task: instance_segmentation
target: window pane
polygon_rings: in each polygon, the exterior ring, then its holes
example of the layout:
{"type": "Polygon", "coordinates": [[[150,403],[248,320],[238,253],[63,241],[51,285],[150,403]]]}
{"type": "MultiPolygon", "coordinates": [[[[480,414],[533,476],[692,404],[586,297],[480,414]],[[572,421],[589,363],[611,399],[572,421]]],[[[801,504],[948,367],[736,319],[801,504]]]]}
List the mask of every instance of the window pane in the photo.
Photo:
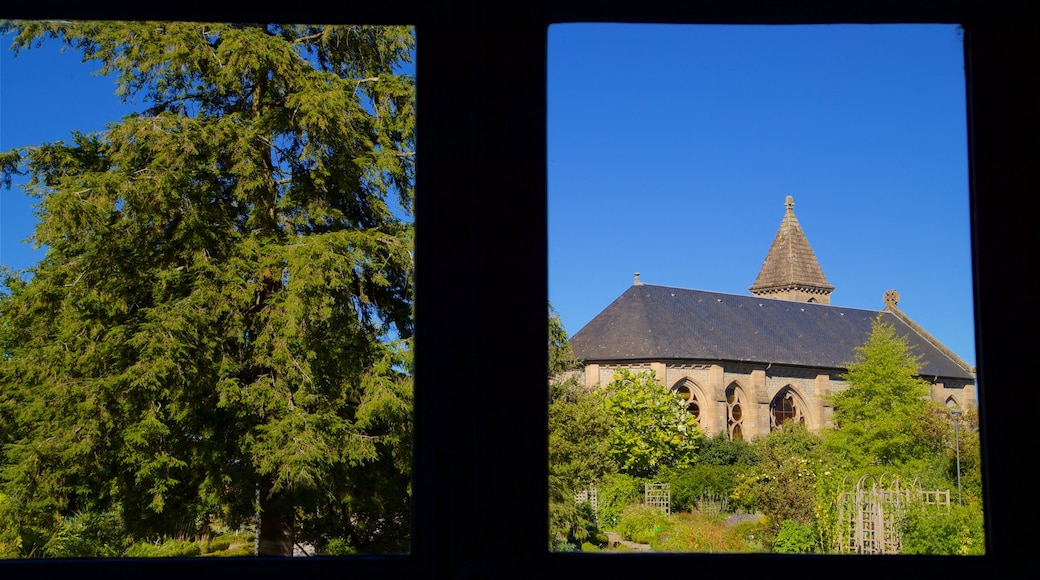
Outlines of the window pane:
{"type": "Polygon", "coordinates": [[[951,25],[714,26],[571,24],[550,27],[548,73],[549,299],[561,326],[571,364],[553,375],[550,406],[550,549],[611,549],[620,536],[660,551],[815,551],[875,553],[957,553],[959,542],[983,546],[974,359],[963,47],[959,28],[951,25]],[[944,512],[919,506],[919,522],[947,516],[970,522],[956,539],[930,544],[924,526],[885,530],[867,542],[852,523],[861,507],[855,497],[882,497],[896,489],[914,501],[944,492],[954,506],[944,512]],[[651,521],[640,504],[645,484],[671,483],[671,517],[637,539],[639,523],[651,521]],[[686,412],[679,388],[698,393],[698,431],[690,433],[648,394],[658,390],[686,412]],[[597,509],[573,501],[572,491],[598,490],[597,509]],[[818,518],[814,505],[819,493],[829,493],[834,512],[818,518]],[[973,419],[968,429],[949,412],[949,401],[973,419]],[[707,542],[705,528],[726,540],[707,542]],[[881,541],[891,531],[900,541],[881,541]]]}

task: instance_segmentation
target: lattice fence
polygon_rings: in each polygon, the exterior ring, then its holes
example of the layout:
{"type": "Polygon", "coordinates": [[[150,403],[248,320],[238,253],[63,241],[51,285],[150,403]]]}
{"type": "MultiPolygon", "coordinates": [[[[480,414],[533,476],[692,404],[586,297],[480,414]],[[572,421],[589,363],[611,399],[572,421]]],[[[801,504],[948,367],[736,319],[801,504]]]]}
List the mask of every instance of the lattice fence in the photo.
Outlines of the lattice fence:
{"type": "Polygon", "coordinates": [[[670,483],[645,483],[645,505],[661,509],[666,516],[670,515],[670,483]]]}
{"type": "Polygon", "coordinates": [[[863,475],[851,491],[843,491],[838,498],[839,525],[837,542],[839,551],[866,554],[899,554],[901,546],[898,530],[898,519],[909,504],[916,500],[928,505],[950,508],[950,490],[924,491],[914,483],[906,487],[895,477],[886,485],[883,478],[877,479],[863,475]]]}

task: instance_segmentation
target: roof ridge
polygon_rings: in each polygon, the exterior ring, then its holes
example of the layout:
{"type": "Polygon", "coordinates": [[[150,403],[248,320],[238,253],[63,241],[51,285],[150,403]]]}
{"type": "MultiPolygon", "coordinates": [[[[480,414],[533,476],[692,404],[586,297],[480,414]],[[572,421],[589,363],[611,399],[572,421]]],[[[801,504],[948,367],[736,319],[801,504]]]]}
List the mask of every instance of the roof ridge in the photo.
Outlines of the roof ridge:
{"type": "Polygon", "coordinates": [[[870,331],[872,321],[879,315],[889,316],[901,334],[905,333],[923,356],[921,374],[960,380],[974,380],[974,374],[949,356],[949,349],[936,340],[928,340],[920,329],[892,311],[773,299],[769,297],[652,285],[630,287],[570,338],[575,357],[587,362],[616,364],[622,361],[653,361],[676,360],[690,362],[716,360],[826,368],[840,370],[855,357],[854,347],[862,345],[870,331]]]}
{"type": "Polygon", "coordinates": [[[882,312],[888,312],[892,314],[920,336],[926,341],[933,345],[939,352],[947,357],[953,362],[967,372],[975,375],[976,369],[961,358],[944,344],[914,321],[905,313],[898,308],[895,303],[886,301],[886,305],[882,312]]]}

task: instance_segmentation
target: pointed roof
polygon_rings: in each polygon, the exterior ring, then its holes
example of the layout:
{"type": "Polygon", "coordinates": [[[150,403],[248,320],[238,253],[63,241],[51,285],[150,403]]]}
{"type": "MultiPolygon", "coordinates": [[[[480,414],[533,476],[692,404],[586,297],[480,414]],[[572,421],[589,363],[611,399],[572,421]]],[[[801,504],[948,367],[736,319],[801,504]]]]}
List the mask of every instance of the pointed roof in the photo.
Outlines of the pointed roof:
{"type": "Polygon", "coordinates": [[[812,294],[827,296],[834,290],[834,286],[830,285],[793,211],[793,196],[787,196],[785,202],[786,212],[755,282],[749,289],[755,296],[767,296],[790,290],[799,290],[812,294]]]}

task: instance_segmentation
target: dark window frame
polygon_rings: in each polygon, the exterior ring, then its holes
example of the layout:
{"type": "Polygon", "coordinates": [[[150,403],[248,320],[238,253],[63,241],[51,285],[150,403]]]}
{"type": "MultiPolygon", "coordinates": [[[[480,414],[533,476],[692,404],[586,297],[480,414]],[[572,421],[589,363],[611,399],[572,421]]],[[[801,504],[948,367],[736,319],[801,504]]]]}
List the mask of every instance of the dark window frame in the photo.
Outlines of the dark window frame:
{"type": "Polygon", "coordinates": [[[1022,465],[993,452],[1027,440],[1012,431],[1023,427],[990,419],[1010,414],[1015,367],[1030,356],[1035,338],[1012,330],[1032,327],[1032,310],[1019,297],[1033,261],[1029,196],[1040,190],[1037,106],[1029,85],[1040,51],[1026,14],[1006,13],[1001,21],[984,17],[1003,6],[999,0],[894,2],[859,0],[838,3],[824,0],[700,2],[585,0],[475,2],[463,0],[374,2],[349,5],[315,3],[260,7],[260,2],[182,0],[168,4],[96,0],[33,0],[0,9],[0,17],[17,18],[185,19],[320,22],[410,23],[418,25],[418,113],[415,529],[410,556],[276,560],[0,561],[0,576],[209,577],[368,577],[529,578],[537,574],[597,577],[643,577],[680,569],[699,574],[739,567],[751,575],[772,571],[781,558],[809,576],[884,573],[974,574],[1009,569],[1027,541],[1012,521],[1022,465]],[[548,24],[580,21],[745,24],[941,22],[965,25],[976,333],[987,529],[987,555],[979,558],[732,555],[621,555],[551,554],[547,553],[545,310],[547,290],[545,80],[546,34],[548,24]]]}

